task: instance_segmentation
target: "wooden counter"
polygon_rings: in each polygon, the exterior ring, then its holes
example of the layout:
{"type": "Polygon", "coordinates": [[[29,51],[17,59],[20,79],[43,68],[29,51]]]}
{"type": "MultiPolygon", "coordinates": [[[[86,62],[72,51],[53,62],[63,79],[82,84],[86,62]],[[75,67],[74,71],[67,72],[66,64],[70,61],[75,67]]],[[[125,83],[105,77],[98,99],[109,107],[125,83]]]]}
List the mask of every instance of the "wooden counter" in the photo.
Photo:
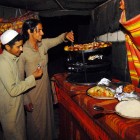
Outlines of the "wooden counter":
{"type": "Polygon", "coordinates": [[[105,100],[95,99],[86,95],[86,90],[91,87],[89,86],[85,86],[77,85],[70,83],[66,80],[67,74],[65,73],[61,73],[63,74],[55,74],[52,79],[53,79],[54,83],[55,90],[57,95],[59,104],[60,126],[60,134],[59,139],[62,140],[122,140],[120,139],[129,140],[140,140],[140,120],[124,118],[114,113],[112,114],[103,114],[93,110],[93,106],[95,105],[99,105],[104,107],[107,109],[114,109],[118,101],[117,99],[107,100],[105,100]]]}

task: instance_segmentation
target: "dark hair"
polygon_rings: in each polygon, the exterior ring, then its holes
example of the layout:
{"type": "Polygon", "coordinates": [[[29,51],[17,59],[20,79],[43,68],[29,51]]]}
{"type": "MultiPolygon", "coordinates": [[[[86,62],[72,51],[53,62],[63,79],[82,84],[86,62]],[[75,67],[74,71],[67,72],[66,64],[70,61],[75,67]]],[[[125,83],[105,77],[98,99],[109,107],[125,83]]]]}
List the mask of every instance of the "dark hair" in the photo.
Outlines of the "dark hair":
{"type": "Polygon", "coordinates": [[[40,22],[41,24],[41,21],[37,19],[28,19],[30,20],[26,20],[23,25],[22,28],[22,32],[23,40],[24,42],[29,39],[29,38],[28,30],[29,28],[32,33],[36,27],[40,22]]]}
{"type": "Polygon", "coordinates": [[[7,44],[3,45],[2,44],[2,49],[5,49],[5,45],[8,45],[12,48],[14,44],[18,41],[24,40],[23,39],[23,38],[21,34],[19,34],[9,42],[7,44]]]}

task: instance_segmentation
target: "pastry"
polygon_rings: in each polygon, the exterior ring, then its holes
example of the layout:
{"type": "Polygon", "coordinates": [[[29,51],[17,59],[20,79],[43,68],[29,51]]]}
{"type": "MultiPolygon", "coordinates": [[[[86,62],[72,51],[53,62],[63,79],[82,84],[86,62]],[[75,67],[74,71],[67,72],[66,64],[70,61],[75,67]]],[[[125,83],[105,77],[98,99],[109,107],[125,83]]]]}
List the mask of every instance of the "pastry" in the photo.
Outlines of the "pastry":
{"type": "Polygon", "coordinates": [[[127,93],[131,93],[131,92],[135,91],[135,86],[131,84],[129,84],[123,87],[123,92],[127,93]]]}

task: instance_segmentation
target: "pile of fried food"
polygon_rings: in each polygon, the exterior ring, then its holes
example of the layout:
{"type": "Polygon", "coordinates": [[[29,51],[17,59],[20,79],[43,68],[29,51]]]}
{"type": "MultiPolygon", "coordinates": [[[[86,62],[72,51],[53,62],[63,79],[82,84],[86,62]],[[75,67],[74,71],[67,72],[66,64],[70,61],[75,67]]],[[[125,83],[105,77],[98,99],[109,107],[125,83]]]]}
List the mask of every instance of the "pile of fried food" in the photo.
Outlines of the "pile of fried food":
{"type": "MultiPolygon", "coordinates": [[[[89,93],[87,94],[91,96],[106,97],[114,97],[115,93],[113,92],[108,88],[104,86],[98,85],[93,87],[89,89],[88,89],[87,93],[89,93]]],[[[128,84],[123,87],[123,92],[127,93],[131,93],[131,92],[135,91],[135,86],[131,84],[128,84]]]]}
{"type": "Polygon", "coordinates": [[[23,22],[21,21],[15,21],[14,23],[10,22],[1,23],[0,26],[0,34],[1,34],[5,31],[9,29],[13,29],[16,30],[22,28],[23,22]]]}
{"type": "Polygon", "coordinates": [[[135,86],[131,84],[129,84],[123,87],[123,92],[127,93],[131,93],[131,92],[135,91],[135,86]]]}
{"type": "Polygon", "coordinates": [[[76,44],[73,46],[65,46],[64,49],[66,51],[78,51],[91,50],[100,48],[104,48],[112,45],[112,43],[110,42],[91,42],[93,43],[81,44],[76,44]]]}
{"type": "Polygon", "coordinates": [[[87,91],[90,96],[94,96],[103,97],[114,97],[114,93],[109,89],[108,89],[104,86],[97,86],[99,85],[95,86],[91,88],[87,91]]]}

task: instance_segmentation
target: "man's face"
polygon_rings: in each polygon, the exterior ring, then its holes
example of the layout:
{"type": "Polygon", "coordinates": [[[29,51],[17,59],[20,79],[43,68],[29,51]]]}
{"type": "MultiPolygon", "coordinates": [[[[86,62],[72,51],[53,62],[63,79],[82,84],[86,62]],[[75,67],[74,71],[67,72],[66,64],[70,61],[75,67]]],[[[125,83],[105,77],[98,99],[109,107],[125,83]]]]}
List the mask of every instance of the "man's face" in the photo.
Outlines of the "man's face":
{"type": "Polygon", "coordinates": [[[12,48],[9,46],[6,47],[8,52],[18,57],[19,57],[22,51],[23,43],[23,41],[21,40],[16,42],[15,43],[12,48]]]}
{"type": "Polygon", "coordinates": [[[34,30],[32,34],[32,37],[38,41],[41,41],[42,39],[43,34],[44,35],[42,24],[39,23],[34,30]]]}

